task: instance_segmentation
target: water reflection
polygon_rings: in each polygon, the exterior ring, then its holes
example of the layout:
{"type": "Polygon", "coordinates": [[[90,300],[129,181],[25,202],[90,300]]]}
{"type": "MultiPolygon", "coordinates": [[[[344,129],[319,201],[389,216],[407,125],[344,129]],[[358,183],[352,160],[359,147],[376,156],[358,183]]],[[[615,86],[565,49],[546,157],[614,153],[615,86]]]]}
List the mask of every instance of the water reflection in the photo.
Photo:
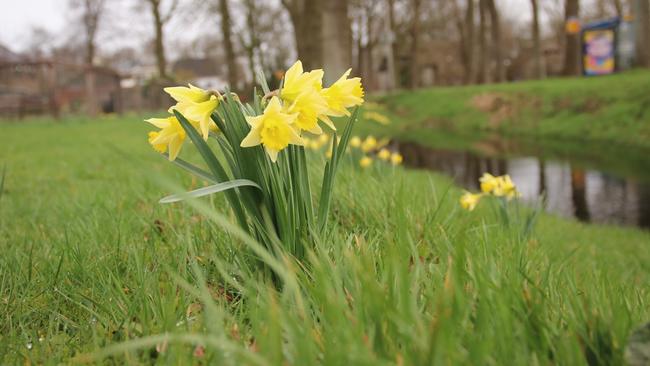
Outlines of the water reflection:
{"type": "Polygon", "coordinates": [[[496,174],[509,174],[520,189],[523,201],[536,202],[543,193],[546,197],[546,210],[567,217],[574,217],[583,221],[608,224],[631,225],[650,228],[650,182],[628,177],[622,178],[594,169],[585,169],[569,161],[545,160],[535,157],[520,157],[507,159],[481,156],[467,151],[457,151],[432,149],[409,143],[399,144],[399,149],[407,166],[434,170],[452,176],[458,184],[472,190],[478,190],[478,180],[484,171],[496,174]]]}

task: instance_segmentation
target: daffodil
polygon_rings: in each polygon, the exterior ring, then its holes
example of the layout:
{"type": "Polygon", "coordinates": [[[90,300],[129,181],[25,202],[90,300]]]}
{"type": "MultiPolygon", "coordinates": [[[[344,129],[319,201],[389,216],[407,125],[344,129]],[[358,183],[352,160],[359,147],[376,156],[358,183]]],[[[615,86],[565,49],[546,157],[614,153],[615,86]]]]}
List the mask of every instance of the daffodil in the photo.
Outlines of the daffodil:
{"type": "Polygon", "coordinates": [[[462,208],[467,210],[470,211],[474,210],[478,203],[479,203],[480,199],[483,196],[480,194],[474,194],[466,191],[461,197],[460,200],[460,204],[462,208]]]}
{"type": "Polygon", "coordinates": [[[287,109],[287,113],[294,113],[298,114],[295,125],[301,129],[309,132],[313,134],[322,134],[322,129],[318,124],[319,116],[323,114],[327,109],[327,105],[321,95],[315,90],[306,90],[306,91],[298,95],[291,105],[287,109]]]}
{"type": "Polygon", "coordinates": [[[271,160],[275,162],[280,151],[286,148],[289,144],[300,145],[304,144],[302,139],[295,130],[293,125],[297,118],[297,114],[289,114],[284,111],[279,99],[274,96],[269,102],[262,115],[253,117],[247,116],[246,121],[251,126],[251,130],[241,143],[240,147],[250,147],[259,145],[263,145],[271,160]]]}
{"type": "Polygon", "coordinates": [[[384,148],[385,149],[381,149],[377,155],[378,158],[384,161],[388,161],[391,157],[391,155],[390,151],[384,148]]]}
{"type": "Polygon", "coordinates": [[[154,149],[160,153],[164,153],[167,149],[167,145],[165,144],[156,144],[152,142],[158,137],[160,133],[155,131],[150,131],[148,134],[148,141],[152,146],[154,149]]]}
{"type": "Polygon", "coordinates": [[[196,121],[203,137],[206,141],[209,135],[209,131],[213,131],[217,129],[217,126],[211,118],[212,112],[219,106],[219,101],[216,96],[212,95],[207,101],[196,103],[179,102],[170,109],[176,109],[189,120],[196,121]]]}
{"type": "Polygon", "coordinates": [[[324,98],[320,93],[322,86],[323,71],[321,69],[304,72],[300,60],[289,68],[285,75],[283,86],[280,92],[280,97],[284,101],[288,113],[297,113],[296,126],[303,130],[316,134],[322,133],[322,130],[318,124],[319,118],[327,123],[331,128],[335,129],[329,120],[325,121],[321,116],[325,114],[328,106],[324,98]]]}
{"type": "Polygon", "coordinates": [[[500,177],[499,176],[500,180],[501,189],[503,193],[503,195],[509,199],[511,199],[520,195],[520,193],[518,192],[514,183],[509,175],[505,175],[500,177]]]}
{"type": "Polygon", "coordinates": [[[370,166],[372,163],[373,162],[371,158],[367,156],[364,156],[364,157],[360,159],[359,164],[362,168],[366,168],[370,166]]]}
{"type": "Polygon", "coordinates": [[[320,91],[322,88],[323,69],[314,70],[309,72],[303,72],[303,67],[301,61],[298,60],[289,68],[285,74],[282,88],[280,94],[281,99],[287,102],[292,103],[302,94],[313,90],[320,91]]]}
{"type": "Polygon", "coordinates": [[[377,146],[377,140],[372,136],[371,136],[366,137],[366,138],[361,145],[361,149],[365,152],[368,152],[374,150],[377,146]]]}
{"type": "Polygon", "coordinates": [[[199,103],[204,102],[210,99],[211,95],[208,91],[202,89],[194,86],[192,84],[188,84],[188,87],[184,87],[180,86],[176,87],[168,87],[163,90],[168,94],[175,100],[182,103],[184,102],[189,103],[199,103]]]}
{"type": "Polygon", "coordinates": [[[152,118],[145,121],[161,129],[160,131],[155,132],[149,134],[149,142],[154,148],[161,153],[169,150],[169,160],[171,161],[175,160],[179,153],[186,137],[186,133],[178,120],[173,115],[166,118],[152,118]]]}
{"type": "Polygon", "coordinates": [[[495,191],[500,193],[500,187],[499,180],[494,176],[488,173],[484,173],[482,177],[479,179],[481,191],[484,193],[491,193],[497,195],[501,194],[495,194],[495,191]]]}
{"type": "Polygon", "coordinates": [[[321,93],[327,102],[328,108],[327,116],[349,116],[350,114],[347,108],[360,105],[364,102],[364,93],[360,78],[357,77],[348,79],[351,69],[348,69],[336,82],[329,87],[322,89],[321,93]]]}
{"type": "Polygon", "coordinates": [[[359,136],[353,136],[349,141],[349,145],[354,148],[358,148],[361,146],[362,142],[361,138],[357,137],[359,136]]]}
{"type": "Polygon", "coordinates": [[[211,119],[211,114],[219,106],[219,99],[211,93],[188,83],[188,87],[170,87],[163,89],[178,103],[169,109],[170,114],[174,110],[176,110],[189,120],[197,122],[203,138],[207,140],[210,130],[216,130],[217,126],[211,119]]]}
{"type": "Polygon", "coordinates": [[[397,165],[401,164],[403,160],[403,156],[401,154],[397,153],[393,153],[390,158],[393,165],[397,165]]]}

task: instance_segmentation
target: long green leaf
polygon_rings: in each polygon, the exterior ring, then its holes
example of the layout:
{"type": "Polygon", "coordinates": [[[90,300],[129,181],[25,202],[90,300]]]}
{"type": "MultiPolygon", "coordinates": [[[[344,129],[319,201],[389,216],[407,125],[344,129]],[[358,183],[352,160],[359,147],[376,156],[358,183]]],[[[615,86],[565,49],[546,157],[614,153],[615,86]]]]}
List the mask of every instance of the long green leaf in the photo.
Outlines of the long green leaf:
{"type": "MultiPolygon", "coordinates": [[[[219,182],[225,182],[229,180],[229,178],[225,170],[221,165],[219,161],[208,145],[203,139],[199,133],[187,120],[181,113],[174,109],[173,112],[183,128],[192,141],[210,169],[219,182]]],[[[248,231],[249,228],[244,210],[235,191],[228,190],[226,192],[226,196],[240,225],[244,230],[248,231]]]]}
{"type": "MultiPolygon", "coordinates": [[[[171,162],[175,163],[174,164],[184,169],[200,178],[201,178],[212,183],[219,183],[216,177],[210,173],[180,158],[177,158],[171,162]]],[[[168,157],[168,153],[164,153],[163,156],[168,157]]]]}
{"type": "Polygon", "coordinates": [[[176,194],[165,197],[160,200],[159,203],[171,203],[181,201],[190,198],[195,198],[203,196],[228,190],[229,189],[245,186],[251,186],[256,188],[261,189],[255,182],[249,180],[243,179],[237,179],[226,182],[216,184],[179,194],[176,194]]]}

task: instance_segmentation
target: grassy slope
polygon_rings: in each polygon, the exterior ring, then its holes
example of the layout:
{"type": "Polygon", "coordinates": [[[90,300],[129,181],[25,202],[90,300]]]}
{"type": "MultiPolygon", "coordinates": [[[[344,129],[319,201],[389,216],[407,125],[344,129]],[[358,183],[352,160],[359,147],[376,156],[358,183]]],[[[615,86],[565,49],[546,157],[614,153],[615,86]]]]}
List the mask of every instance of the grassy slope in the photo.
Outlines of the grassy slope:
{"type": "Polygon", "coordinates": [[[467,137],[484,137],[491,131],[506,135],[552,139],[569,139],[573,141],[602,142],[650,148],[650,71],[634,71],[617,75],[603,77],[530,81],[508,84],[442,88],[399,93],[379,99],[388,106],[394,120],[400,122],[384,129],[389,134],[426,143],[429,139],[439,144],[445,141],[436,141],[436,135],[443,131],[452,132],[467,137]],[[474,97],[487,94],[500,97],[500,101],[496,104],[490,103],[482,110],[475,105],[474,97]]]}
{"type": "MultiPolygon", "coordinates": [[[[145,144],[145,126],[134,117],[129,120],[104,120],[97,122],[36,123],[0,125],[0,164],[7,164],[7,176],[0,203],[0,364],[12,364],[24,360],[55,363],[129,339],[165,332],[190,332],[200,338],[192,340],[207,346],[206,359],[217,364],[266,363],[312,364],[318,360],[328,364],[424,364],[434,362],[476,364],[529,364],[538,359],[541,363],[584,364],[587,360],[620,365],[623,346],[632,327],[650,318],[650,234],[631,229],[595,227],[542,215],[534,238],[527,240],[499,225],[486,201],[472,214],[457,210],[458,191],[454,187],[445,195],[450,180],[433,174],[376,167],[371,172],[360,172],[352,165],[343,165],[332,214],[340,229],[319,248],[312,262],[312,276],[294,275],[301,291],[295,294],[288,285],[280,296],[252,278],[244,288],[248,296],[233,299],[222,294],[220,273],[238,273],[236,264],[245,250],[188,205],[159,206],[155,201],[170,191],[159,184],[162,176],[188,187],[199,184],[158,157],[145,144]],[[183,288],[180,278],[197,285],[199,290],[183,288]],[[201,293],[214,300],[199,306],[201,293]],[[207,286],[201,291],[202,275],[208,276],[207,286]]],[[[157,361],[171,364],[195,361],[193,347],[173,341],[157,361]]],[[[121,353],[106,362],[143,362],[154,355],[155,338],[135,352],[121,353]]],[[[222,202],[217,196],[213,201],[218,208],[222,202]]]]}

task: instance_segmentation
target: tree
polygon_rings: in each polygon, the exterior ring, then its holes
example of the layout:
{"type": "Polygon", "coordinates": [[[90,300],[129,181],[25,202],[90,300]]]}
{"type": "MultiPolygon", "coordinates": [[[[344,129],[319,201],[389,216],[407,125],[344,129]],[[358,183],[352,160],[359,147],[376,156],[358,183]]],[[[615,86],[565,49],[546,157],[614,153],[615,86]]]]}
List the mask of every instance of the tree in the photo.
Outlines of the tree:
{"type": "Polygon", "coordinates": [[[71,2],[73,7],[81,7],[82,9],[81,19],[84,32],[84,39],[86,52],[85,57],[85,63],[89,65],[93,65],[96,54],[96,39],[101,19],[105,9],[105,0],[75,0],[71,2]]]}
{"type": "Polygon", "coordinates": [[[490,22],[493,52],[495,65],[495,80],[502,83],[505,79],[505,71],[503,63],[501,30],[499,13],[494,0],[486,0],[486,5],[490,18],[490,22]]]}
{"type": "Polygon", "coordinates": [[[490,63],[488,58],[487,31],[487,0],[479,0],[479,30],[478,34],[479,40],[479,66],[477,80],[480,83],[490,82],[489,65],[490,63]]]}
{"type": "Polygon", "coordinates": [[[225,53],[226,59],[228,83],[230,88],[234,88],[237,84],[237,73],[235,55],[232,39],[232,28],[228,0],[219,0],[219,10],[221,17],[221,28],[225,53]]]}
{"type": "MultiPolygon", "coordinates": [[[[568,76],[579,75],[581,70],[580,63],[580,37],[579,32],[573,33],[565,32],[565,52],[563,74],[568,76]]],[[[578,19],[579,13],[579,0],[565,0],[565,21],[568,21],[572,19],[578,19]]]]}
{"type": "Polygon", "coordinates": [[[460,46],[461,60],[464,70],[464,83],[469,84],[475,82],[476,78],[476,66],[475,43],[476,39],[474,18],[475,16],[475,0],[468,0],[465,12],[464,17],[460,15],[460,10],[456,2],[453,2],[454,12],[456,15],[456,23],[458,31],[460,35],[460,46]]]}
{"type": "Polygon", "coordinates": [[[322,67],[322,18],[323,0],[282,0],[282,4],[287,10],[294,28],[294,32],[295,40],[298,56],[301,60],[305,69],[310,69],[322,67]]]}
{"type": "Polygon", "coordinates": [[[178,0],[173,0],[169,9],[165,15],[163,12],[161,4],[162,0],[146,0],[149,4],[151,9],[155,34],[154,43],[154,48],[158,71],[160,78],[167,78],[165,47],[164,42],[164,27],[169,21],[176,10],[178,4],[178,0]]]}
{"type": "Polygon", "coordinates": [[[352,65],[352,45],[351,26],[348,14],[349,5],[347,0],[326,0],[322,6],[322,49],[321,53],[322,57],[322,66],[325,71],[325,83],[332,83],[352,65]]]}
{"type": "Polygon", "coordinates": [[[532,27],[533,49],[533,63],[534,77],[538,79],[543,78],[545,74],[541,51],[540,27],[539,20],[539,13],[538,0],[531,0],[532,14],[532,27]]]}
{"type": "Polygon", "coordinates": [[[636,45],[637,53],[638,65],[644,67],[650,67],[650,0],[636,0],[637,2],[636,8],[637,26],[637,35],[636,39],[637,43],[636,45]]]}
{"type": "Polygon", "coordinates": [[[410,74],[410,88],[417,88],[420,76],[419,69],[419,47],[420,25],[420,16],[421,0],[412,0],[411,36],[411,51],[410,74]]]}

